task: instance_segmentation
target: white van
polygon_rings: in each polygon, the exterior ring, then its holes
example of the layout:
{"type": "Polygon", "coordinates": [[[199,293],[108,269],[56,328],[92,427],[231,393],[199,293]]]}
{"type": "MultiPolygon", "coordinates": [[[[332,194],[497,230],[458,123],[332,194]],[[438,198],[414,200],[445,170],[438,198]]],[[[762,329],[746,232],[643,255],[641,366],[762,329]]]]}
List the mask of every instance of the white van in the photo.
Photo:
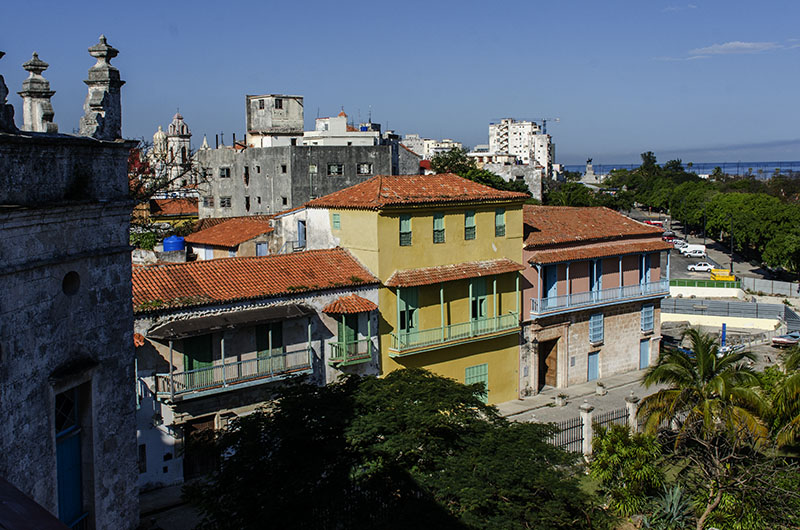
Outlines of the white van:
{"type": "Polygon", "coordinates": [[[705,250],[694,249],[684,253],[685,256],[691,258],[705,258],[706,254],[705,250]]]}
{"type": "Polygon", "coordinates": [[[681,254],[688,255],[690,252],[699,251],[705,256],[706,250],[705,245],[699,244],[688,244],[678,250],[681,254]]]}

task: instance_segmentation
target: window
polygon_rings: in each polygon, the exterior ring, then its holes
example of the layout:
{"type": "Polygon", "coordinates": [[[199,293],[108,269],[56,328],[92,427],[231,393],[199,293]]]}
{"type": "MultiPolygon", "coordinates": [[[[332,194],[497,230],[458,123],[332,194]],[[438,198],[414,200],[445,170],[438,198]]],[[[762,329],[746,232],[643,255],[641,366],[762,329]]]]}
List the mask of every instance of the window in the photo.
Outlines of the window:
{"type": "Polygon", "coordinates": [[[465,214],[465,240],[474,240],[476,236],[475,215],[475,211],[466,211],[465,214]]]}
{"type": "Polygon", "coordinates": [[[287,173],[287,166],[286,164],[282,164],[281,167],[281,173],[283,174],[287,173]]]}
{"type": "Polygon", "coordinates": [[[438,212],[434,213],[433,220],[433,243],[445,243],[444,213],[438,212]]]}
{"type": "Polygon", "coordinates": [[[328,164],[327,168],[328,168],[327,172],[328,176],[339,176],[343,175],[344,171],[344,164],[328,164]]]}
{"type": "Polygon", "coordinates": [[[487,317],[487,305],[486,282],[483,278],[470,280],[471,304],[471,319],[474,320],[482,319],[487,317]]]}
{"type": "Polygon", "coordinates": [[[589,323],[589,342],[594,344],[603,342],[604,338],[603,313],[598,313],[591,315],[589,323]]]}
{"type": "Polygon", "coordinates": [[[214,197],[212,196],[206,196],[208,197],[203,197],[203,206],[206,207],[214,207],[214,197]]]}
{"type": "Polygon", "coordinates": [[[283,196],[281,197],[282,201],[282,205],[285,206],[289,205],[288,204],[288,200],[287,197],[283,196]]]}
{"type": "Polygon", "coordinates": [[[643,305],[641,311],[641,331],[653,331],[654,327],[654,305],[643,305]]]}
{"type": "Polygon", "coordinates": [[[309,174],[312,175],[316,175],[318,171],[317,166],[316,164],[310,164],[309,167],[309,174]]]}
{"type": "Polygon", "coordinates": [[[280,98],[276,98],[275,101],[274,108],[277,109],[282,109],[283,107],[283,100],[280,98]]]}
{"type": "Polygon", "coordinates": [[[371,175],[373,171],[373,165],[370,163],[359,163],[357,166],[357,174],[362,175],[371,175]]]}
{"type": "Polygon", "coordinates": [[[418,328],[418,291],[417,287],[412,287],[408,288],[398,288],[398,294],[400,301],[399,328],[401,332],[409,333],[418,328]]]}
{"type": "Polygon", "coordinates": [[[244,172],[243,177],[245,185],[245,186],[249,186],[250,175],[249,168],[248,166],[244,166],[244,172]]]}
{"type": "Polygon", "coordinates": [[[219,177],[222,178],[230,178],[230,168],[228,167],[223,167],[219,169],[219,177]]]}
{"type": "Polygon", "coordinates": [[[505,223],[505,208],[499,208],[495,210],[495,237],[504,237],[506,228],[505,223]]]}
{"type": "Polygon", "coordinates": [[[257,196],[257,204],[259,204],[260,206],[261,202],[261,197],[259,196],[257,196]]]}
{"type": "Polygon", "coordinates": [[[228,253],[228,257],[236,257],[236,249],[229,249],[228,253]]]}
{"type": "Polygon", "coordinates": [[[259,165],[257,165],[256,167],[256,171],[259,175],[261,173],[261,169],[259,165]]]}
{"type": "Polygon", "coordinates": [[[484,363],[476,366],[467,367],[465,371],[465,384],[468,385],[479,383],[483,385],[484,391],[480,399],[486,404],[488,401],[488,363],[484,363]]]}
{"type": "Polygon", "coordinates": [[[400,215],[400,225],[399,232],[400,246],[411,246],[412,242],[412,238],[411,223],[410,215],[400,215]]]}
{"type": "Polygon", "coordinates": [[[220,207],[223,208],[230,208],[231,206],[231,197],[229,196],[227,197],[220,197],[220,207]]]}
{"type": "Polygon", "coordinates": [[[250,209],[250,198],[249,196],[245,196],[245,207],[246,211],[249,211],[250,209]]]}
{"type": "Polygon", "coordinates": [[[260,99],[259,102],[259,110],[264,110],[265,108],[265,101],[262,99],[260,99]]]}
{"type": "Polygon", "coordinates": [[[337,229],[337,230],[341,228],[340,214],[338,213],[333,213],[332,215],[333,229],[337,229]]]}

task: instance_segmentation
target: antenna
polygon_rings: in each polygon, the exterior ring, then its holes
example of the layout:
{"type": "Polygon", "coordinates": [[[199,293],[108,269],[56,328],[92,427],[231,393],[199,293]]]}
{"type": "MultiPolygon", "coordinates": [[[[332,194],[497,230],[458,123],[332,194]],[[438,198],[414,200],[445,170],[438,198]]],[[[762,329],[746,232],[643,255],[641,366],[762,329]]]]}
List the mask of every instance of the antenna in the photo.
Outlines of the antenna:
{"type": "MultiPolygon", "coordinates": [[[[372,121],[372,109],[371,105],[369,105],[369,109],[368,122],[371,123],[372,121]]],[[[387,129],[388,127],[388,121],[387,123],[387,129]]]]}

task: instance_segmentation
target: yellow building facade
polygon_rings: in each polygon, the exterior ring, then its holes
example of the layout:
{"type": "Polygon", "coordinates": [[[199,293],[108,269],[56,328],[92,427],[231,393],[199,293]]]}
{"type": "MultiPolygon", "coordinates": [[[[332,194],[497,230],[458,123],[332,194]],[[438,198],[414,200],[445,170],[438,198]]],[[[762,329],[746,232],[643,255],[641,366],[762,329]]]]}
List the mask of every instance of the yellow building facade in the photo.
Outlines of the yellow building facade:
{"type": "Polygon", "coordinates": [[[409,179],[405,181],[378,184],[379,190],[391,189],[392,202],[365,207],[357,201],[340,205],[323,197],[309,203],[309,207],[327,205],[333,236],[379,278],[382,284],[379,295],[382,373],[405,367],[420,367],[461,382],[471,383],[482,382],[488,387],[488,403],[497,403],[518,398],[519,381],[520,277],[523,236],[522,204],[527,197],[523,194],[494,190],[453,175],[407,177],[381,177],[385,180],[409,179]],[[444,179],[438,197],[422,200],[413,184],[430,186],[431,178],[444,179]],[[455,179],[468,183],[467,189],[448,197],[447,192],[455,179]]]}

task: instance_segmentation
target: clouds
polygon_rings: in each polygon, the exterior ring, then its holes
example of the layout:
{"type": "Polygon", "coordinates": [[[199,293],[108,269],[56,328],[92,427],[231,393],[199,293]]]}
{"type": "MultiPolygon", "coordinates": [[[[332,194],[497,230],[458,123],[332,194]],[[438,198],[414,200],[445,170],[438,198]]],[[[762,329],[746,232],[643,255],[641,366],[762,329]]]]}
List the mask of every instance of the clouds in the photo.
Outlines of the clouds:
{"type": "Polygon", "coordinates": [[[731,41],[720,44],[715,44],[705,47],[693,49],[687,53],[691,56],[703,56],[729,54],[748,54],[759,53],[784,47],[776,42],[753,42],[731,41]]]}
{"type": "Polygon", "coordinates": [[[698,6],[694,4],[688,4],[684,6],[669,6],[663,9],[662,8],[662,12],[675,12],[688,10],[697,9],[698,6]]]}

